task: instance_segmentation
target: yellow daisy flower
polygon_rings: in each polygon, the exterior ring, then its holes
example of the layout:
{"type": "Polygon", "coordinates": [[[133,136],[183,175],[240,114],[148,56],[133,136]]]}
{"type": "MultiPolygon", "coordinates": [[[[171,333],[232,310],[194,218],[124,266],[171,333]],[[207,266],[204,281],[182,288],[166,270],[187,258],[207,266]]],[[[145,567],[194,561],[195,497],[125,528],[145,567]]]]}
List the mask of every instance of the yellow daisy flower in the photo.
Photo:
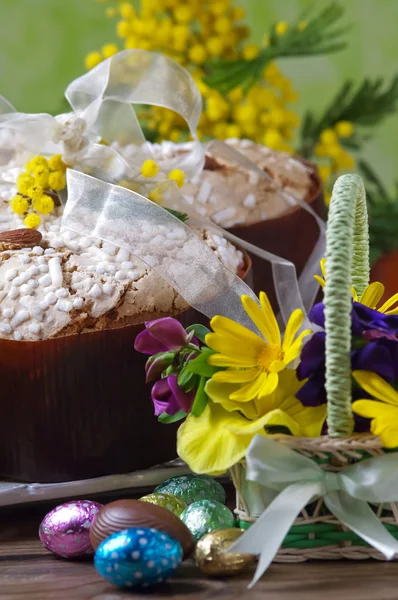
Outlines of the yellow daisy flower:
{"type": "MultiPolygon", "coordinates": [[[[398,315],[398,293],[395,294],[380,306],[378,306],[384,294],[385,286],[379,282],[372,282],[365,290],[359,298],[354,287],[351,288],[353,300],[370,308],[388,315],[398,315]]],[[[323,289],[326,282],[326,259],[324,258],[320,261],[320,265],[323,277],[316,275],[314,277],[323,289]]]]}
{"type": "MultiPolygon", "coordinates": [[[[206,390],[210,399],[203,413],[198,418],[190,414],[179,429],[177,439],[177,448],[179,456],[185,461],[194,472],[217,475],[223,473],[243,458],[253,437],[258,434],[267,435],[265,427],[280,426],[287,428],[293,435],[315,437],[319,436],[326,416],[326,404],[313,408],[306,408],[294,397],[303,382],[298,382],[294,369],[286,369],[280,376],[278,388],[260,403],[252,401],[243,405],[237,402],[225,402],[226,392],[220,383],[211,380],[207,383],[206,390]]],[[[238,384],[228,384],[228,392],[238,388],[238,384]]]]}
{"type": "Polygon", "coordinates": [[[259,296],[260,306],[250,296],[242,296],[243,307],[262,336],[256,334],[245,327],[226,317],[216,316],[211,320],[211,326],[214,332],[206,335],[206,344],[217,352],[209,357],[209,364],[227,369],[213,374],[213,380],[223,385],[238,384],[237,388],[228,396],[230,400],[245,403],[256,399],[260,400],[271,393],[277,388],[279,380],[279,373],[300,355],[303,338],[312,332],[306,329],[296,337],[304,318],[303,312],[298,309],[293,312],[288,321],[283,339],[275,316],[266,294],[262,291],[259,296]]]}
{"type": "Polygon", "coordinates": [[[379,376],[372,372],[362,371],[354,371],[353,376],[361,388],[373,396],[376,400],[363,399],[353,402],[353,412],[361,416],[372,419],[370,429],[372,434],[379,436],[384,447],[389,448],[394,448],[398,447],[398,393],[395,389],[379,376]]]}

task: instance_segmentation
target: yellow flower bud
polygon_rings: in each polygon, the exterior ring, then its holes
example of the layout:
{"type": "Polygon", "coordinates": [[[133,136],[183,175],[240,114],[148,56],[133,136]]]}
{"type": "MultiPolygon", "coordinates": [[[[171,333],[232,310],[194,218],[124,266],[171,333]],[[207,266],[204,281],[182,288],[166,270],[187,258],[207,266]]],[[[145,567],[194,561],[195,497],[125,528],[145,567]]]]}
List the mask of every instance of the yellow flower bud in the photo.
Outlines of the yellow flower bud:
{"type": "Polygon", "coordinates": [[[142,164],[141,169],[141,173],[143,177],[148,178],[154,177],[159,171],[160,167],[159,166],[155,161],[151,159],[148,159],[142,164]]]}
{"type": "Polygon", "coordinates": [[[305,30],[308,24],[307,22],[303,20],[298,23],[297,29],[300,31],[301,31],[305,30]]]}
{"type": "Polygon", "coordinates": [[[119,50],[116,44],[108,44],[102,47],[102,54],[105,59],[109,58],[117,53],[119,50]]]}
{"type": "Polygon", "coordinates": [[[249,45],[245,46],[242,52],[243,56],[244,59],[248,61],[253,60],[259,56],[260,50],[259,46],[256,44],[247,44],[249,45]]]}
{"type": "Polygon", "coordinates": [[[99,52],[93,51],[95,52],[90,52],[85,58],[85,66],[87,70],[91,70],[92,69],[99,64],[103,60],[101,55],[99,52]]]}
{"type": "Polygon", "coordinates": [[[48,163],[47,159],[43,156],[42,155],[38,155],[30,161],[25,165],[26,170],[32,173],[34,172],[37,167],[42,166],[48,168],[48,163]]]}
{"type": "Polygon", "coordinates": [[[219,122],[215,124],[214,129],[214,136],[218,139],[225,139],[227,136],[227,124],[223,122],[219,122]]]}
{"type": "Polygon", "coordinates": [[[16,184],[18,192],[22,194],[27,195],[27,192],[29,188],[33,185],[34,185],[34,180],[32,176],[30,174],[26,173],[22,173],[18,176],[16,184]]]}
{"type": "Polygon", "coordinates": [[[129,35],[126,39],[124,46],[125,49],[132,49],[137,48],[138,44],[138,42],[136,36],[130,35],[129,35]]]}
{"type": "Polygon", "coordinates": [[[133,5],[129,2],[124,2],[120,4],[119,8],[119,12],[122,18],[127,20],[135,17],[135,11],[133,5]]]}
{"type": "Polygon", "coordinates": [[[169,137],[172,142],[176,142],[175,143],[180,141],[181,133],[178,129],[174,129],[170,131],[169,137]]]}
{"type": "Polygon", "coordinates": [[[48,164],[49,168],[53,171],[60,171],[63,173],[65,172],[67,167],[66,166],[62,159],[61,154],[57,154],[52,156],[48,159],[48,164]]]}
{"type": "Polygon", "coordinates": [[[240,122],[254,121],[257,117],[258,112],[256,108],[253,104],[248,103],[243,105],[237,106],[234,112],[234,116],[237,121],[240,122]]]}
{"type": "Polygon", "coordinates": [[[209,7],[211,12],[215,15],[218,16],[222,15],[227,10],[229,6],[229,2],[212,0],[209,7]]]}
{"type": "Polygon", "coordinates": [[[204,63],[207,57],[207,55],[206,48],[200,44],[194,44],[189,50],[188,55],[191,61],[197,65],[204,63]]]}
{"type": "Polygon", "coordinates": [[[332,129],[330,128],[326,128],[328,129],[323,130],[320,135],[320,140],[322,144],[327,145],[332,145],[337,143],[337,136],[336,132],[332,129]]]}
{"type": "Polygon", "coordinates": [[[228,95],[231,102],[236,103],[240,102],[242,100],[243,96],[243,92],[242,88],[238,86],[239,87],[237,87],[230,91],[228,95]]]}
{"type": "Polygon", "coordinates": [[[189,50],[189,51],[188,55],[190,60],[195,64],[202,64],[207,58],[207,54],[206,50],[204,46],[200,44],[194,44],[189,50]]]}
{"type": "Polygon", "coordinates": [[[19,195],[17,195],[10,201],[10,205],[13,212],[19,215],[23,215],[27,211],[29,207],[29,203],[27,199],[19,195]]]}
{"type": "Polygon", "coordinates": [[[51,173],[50,173],[49,177],[48,182],[50,188],[56,191],[59,191],[65,188],[66,182],[66,181],[65,177],[63,173],[59,171],[55,171],[51,173]]]}
{"type": "Polygon", "coordinates": [[[36,228],[40,225],[41,221],[40,217],[35,213],[30,213],[25,217],[24,222],[25,226],[28,228],[32,228],[32,229],[36,228]]]}
{"type": "Polygon", "coordinates": [[[335,125],[335,129],[337,133],[337,135],[341,138],[348,138],[352,136],[354,132],[354,126],[352,122],[348,121],[340,121],[335,125]]]}
{"type": "Polygon", "coordinates": [[[329,179],[331,175],[331,166],[329,165],[319,165],[318,168],[319,175],[323,183],[326,183],[329,179]]]}
{"type": "Polygon", "coordinates": [[[281,21],[277,23],[275,27],[275,31],[277,35],[282,36],[288,31],[288,25],[287,21],[281,21]]]}
{"type": "Polygon", "coordinates": [[[163,191],[161,187],[157,187],[152,190],[148,195],[148,199],[159,205],[162,203],[163,193],[163,191]]]}
{"type": "Polygon", "coordinates": [[[131,32],[131,28],[129,22],[124,20],[122,20],[117,23],[116,30],[118,37],[125,38],[129,36],[131,32]]]}
{"type": "Polygon", "coordinates": [[[221,37],[219,37],[213,36],[215,37],[210,37],[206,42],[206,48],[210,55],[213,56],[219,56],[222,54],[224,47],[223,41],[221,37]]]}
{"type": "Polygon", "coordinates": [[[173,12],[175,20],[180,23],[188,23],[192,20],[193,16],[193,14],[191,8],[185,4],[181,4],[176,7],[173,12]]]}
{"type": "Polygon", "coordinates": [[[345,151],[341,149],[339,153],[338,152],[334,158],[333,164],[333,168],[337,171],[341,169],[348,170],[355,168],[355,159],[352,155],[345,151]]]}
{"type": "Polygon", "coordinates": [[[236,124],[232,123],[227,125],[226,130],[226,134],[227,138],[240,138],[241,136],[241,128],[236,124]]]}
{"type": "Polygon", "coordinates": [[[33,175],[35,184],[38,184],[44,188],[46,188],[48,184],[49,175],[49,171],[48,167],[46,167],[42,165],[43,166],[38,166],[34,171],[33,175]]]}
{"type": "Polygon", "coordinates": [[[226,34],[231,30],[232,26],[232,21],[226,16],[225,16],[218,18],[214,23],[214,30],[219,34],[226,34]]]}
{"type": "Polygon", "coordinates": [[[276,129],[272,128],[270,128],[265,132],[264,139],[264,144],[268,147],[272,149],[278,150],[283,142],[282,136],[280,132],[276,129]]]}
{"type": "Polygon", "coordinates": [[[166,176],[170,179],[175,181],[178,187],[183,187],[185,180],[185,174],[182,170],[178,169],[174,169],[166,176]]]}
{"type": "Polygon", "coordinates": [[[27,194],[32,200],[33,201],[35,201],[41,198],[43,194],[43,188],[41,185],[35,184],[29,188],[27,194]]]}
{"type": "Polygon", "coordinates": [[[33,206],[36,211],[44,215],[49,214],[54,208],[54,202],[52,198],[48,195],[47,194],[43,194],[43,196],[38,200],[33,202],[33,206]]]}

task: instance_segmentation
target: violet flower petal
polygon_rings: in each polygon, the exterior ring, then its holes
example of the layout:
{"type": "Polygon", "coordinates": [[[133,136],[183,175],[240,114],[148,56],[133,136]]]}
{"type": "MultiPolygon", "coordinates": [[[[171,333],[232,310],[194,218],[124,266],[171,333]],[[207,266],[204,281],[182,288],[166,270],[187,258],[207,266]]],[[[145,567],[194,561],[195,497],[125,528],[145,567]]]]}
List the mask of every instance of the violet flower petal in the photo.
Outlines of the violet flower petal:
{"type": "Polygon", "coordinates": [[[175,398],[179,405],[180,409],[187,413],[191,410],[195,395],[195,390],[189,391],[191,392],[186,392],[179,387],[177,381],[177,376],[173,374],[167,377],[170,388],[175,398]]]}
{"type": "Polygon", "coordinates": [[[385,379],[391,381],[394,376],[394,368],[393,357],[388,347],[379,342],[374,341],[369,343],[364,347],[354,351],[352,354],[352,370],[360,370],[371,371],[376,373],[385,379]]]}
{"type": "Polygon", "coordinates": [[[170,349],[162,343],[156,338],[152,335],[147,328],[136,336],[134,346],[135,350],[144,354],[152,355],[157,354],[161,352],[166,352],[170,349]]]}
{"type": "Polygon", "coordinates": [[[324,305],[321,301],[320,303],[315,304],[310,311],[308,315],[309,319],[314,323],[319,326],[323,328],[325,327],[324,305]]]}
{"type": "Polygon", "coordinates": [[[302,380],[312,375],[312,373],[322,366],[323,367],[325,359],[325,332],[316,332],[307,343],[303,346],[301,354],[300,363],[297,369],[298,380],[302,380]]]}
{"type": "Polygon", "coordinates": [[[152,336],[167,348],[167,350],[175,351],[179,350],[185,346],[187,342],[187,334],[181,323],[172,317],[165,317],[151,322],[146,324],[146,327],[152,336]]]}
{"type": "Polygon", "coordinates": [[[169,384],[168,377],[156,382],[152,388],[151,394],[156,416],[158,416],[164,412],[171,416],[175,414],[180,410],[180,406],[177,400],[172,392],[169,384]]]}

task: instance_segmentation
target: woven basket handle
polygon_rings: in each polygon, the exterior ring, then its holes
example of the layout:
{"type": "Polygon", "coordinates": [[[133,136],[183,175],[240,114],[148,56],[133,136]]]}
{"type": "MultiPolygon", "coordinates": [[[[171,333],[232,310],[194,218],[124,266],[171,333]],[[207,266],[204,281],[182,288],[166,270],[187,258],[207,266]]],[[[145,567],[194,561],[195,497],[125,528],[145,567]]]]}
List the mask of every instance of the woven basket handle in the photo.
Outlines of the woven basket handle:
{"type": "Polygon", "coordinates": [[[352,301],[351,286],[354,286],[359,298],[369,284],[369,245],[368,222],[365,191],[362,179],[356,175],[343,175],[335,183],[331,200],[328,221],[326,251],[326,282],[324,298],[326,342],[326,387],[328,406],[328,432],[330,436],[339,437],[349,436],[353,431],[354,425],[351,400],[351,319],[352,301]]]}

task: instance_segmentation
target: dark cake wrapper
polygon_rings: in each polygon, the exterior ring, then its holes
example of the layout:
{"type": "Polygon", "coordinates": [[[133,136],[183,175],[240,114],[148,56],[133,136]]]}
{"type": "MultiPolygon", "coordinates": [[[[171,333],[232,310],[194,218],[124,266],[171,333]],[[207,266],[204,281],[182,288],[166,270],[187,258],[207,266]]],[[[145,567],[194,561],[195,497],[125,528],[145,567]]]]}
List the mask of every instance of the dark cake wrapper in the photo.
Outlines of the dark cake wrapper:
{"type": "MultiPolygon", "coordinates": [[[[33,342],[0,340],[0,403],[1,407],[0,430],[0,472],[2,476],[26,482],[51,483],[91,478],[143,469],[174,459],[176,455],[176,432],[179,424],[165,425],[158,422],[154,414],[149,385],[145,384],[145,363],[148,357],[134,351],[134,340],[145,324],[139,324],[118,329],[98,331],[33,342]]],[[[206,321],[199,313],[190,308],[179,316],[184,325],[206,321]]],[[[245,253],[245,269],[240,273],[243,278],[250,269],[250,259],[245,253]]]]}

